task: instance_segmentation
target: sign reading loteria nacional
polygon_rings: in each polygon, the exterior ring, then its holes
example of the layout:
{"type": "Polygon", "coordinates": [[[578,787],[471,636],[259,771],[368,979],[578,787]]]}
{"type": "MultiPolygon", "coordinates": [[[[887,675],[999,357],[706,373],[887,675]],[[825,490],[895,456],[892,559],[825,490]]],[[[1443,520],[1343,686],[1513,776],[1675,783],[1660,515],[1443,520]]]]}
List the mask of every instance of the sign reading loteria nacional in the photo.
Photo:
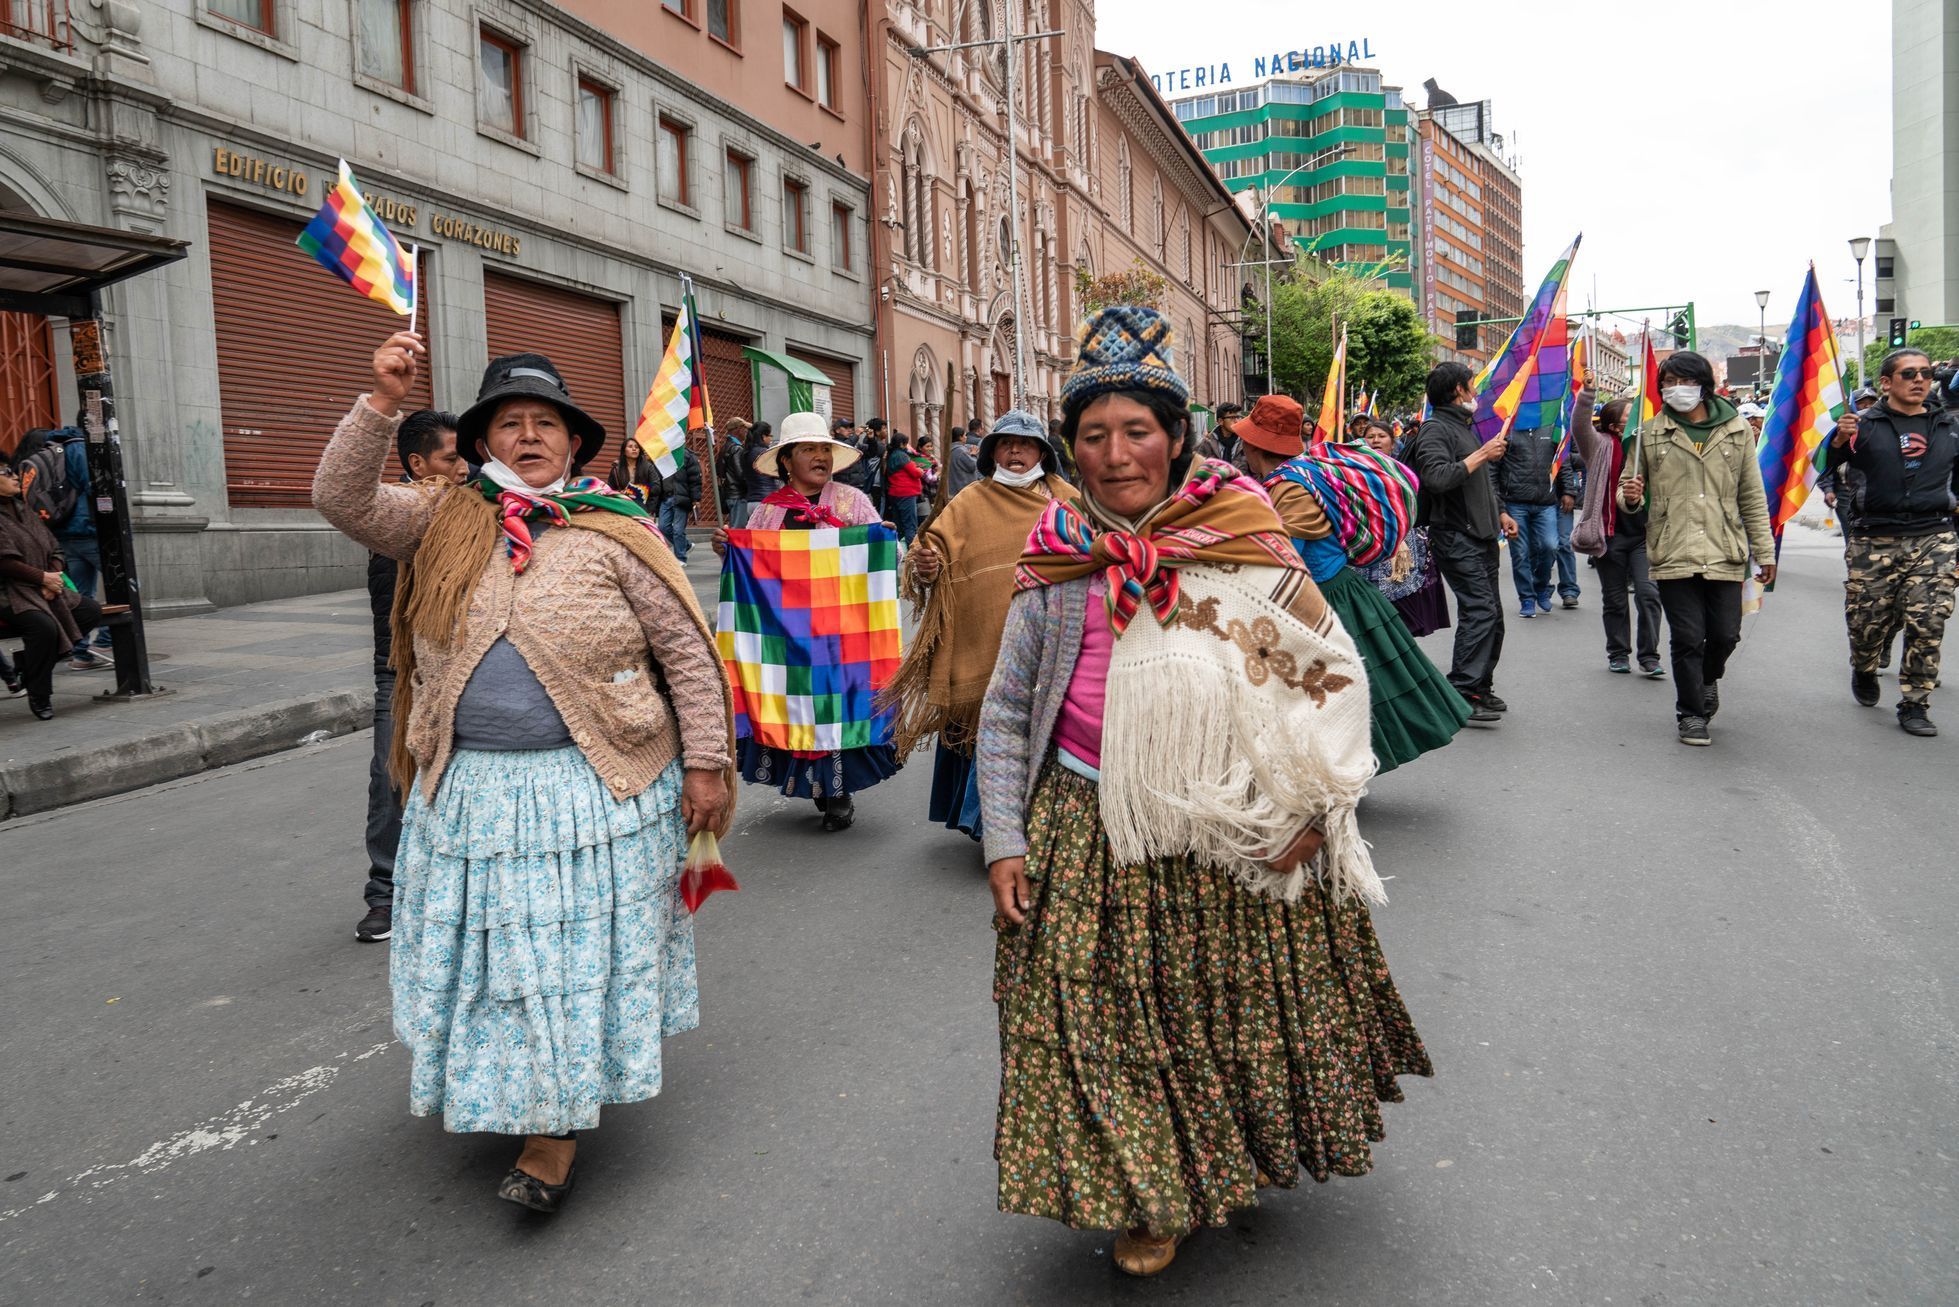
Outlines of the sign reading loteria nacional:
{"type": "MultiPolygon", "coordinates": [[[[1249,62],[1253,80],[1260,80],[1281,74],[1370,62],[1376,58],[1369,38],[1356,41],[1338,41],[1253,57],[1249,62]]],[[[1168,95],[1185,91],[1230,85],[1234,80],[1231,63],[1192,66],[1152,75],[1150,79],[1159,94],[1168,95]]],[[[1247,61],[1240,60],[1240,68],[1247,66],[1247,61]]]]}

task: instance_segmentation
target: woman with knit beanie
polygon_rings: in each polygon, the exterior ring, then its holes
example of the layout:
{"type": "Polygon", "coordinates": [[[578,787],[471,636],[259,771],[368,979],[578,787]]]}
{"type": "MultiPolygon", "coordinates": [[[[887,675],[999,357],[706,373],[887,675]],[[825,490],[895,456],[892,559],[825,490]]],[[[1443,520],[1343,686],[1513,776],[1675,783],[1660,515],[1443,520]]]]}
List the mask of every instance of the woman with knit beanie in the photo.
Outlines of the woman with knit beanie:
{"type": "Polygon", "coordinates": [[[919,626],[899,670],[879,700],[895,709],[893,737],[900,758],[907,756],[932,735],[937,737],[928,819],[980,839],[980,802],[973,753],[981,705],[998,651],[1000,634],[1014,590],[1015,568],[1031,529],[1052,500],[1073,501],[1077,492],[1058,475],[1060,456],[1039,419],[1022,409],[1002,414],[978,446],[977,480],[939,509],[906,556],[900,590],[920,611],[919,626]]]}
{"type": "MultiPolygon", "coordinates": [[[[780,438],[755,459],[755,469],[782,483],[759,502],[747,517],[746,530],[807,530],[880,524],[880,515],[866,494],[835,477],[859,459],[856,448],[833,437],[823,416],[807,412],[791,414],[783,420],[780,438]]],[[[873,787],[899,770],[902,756],[888,743],[837,750],[804,752],[772,747],[746,735],[738,741],[738,769],[744,781],[774,787],[785,797],[813,799],[824,832],[847,830],[855,821],[854,793],[873,787]]],[[[711,543],[717,554],[725,553],[729,533],[722,529],[714,531],[711,543]]]]}
{"type": "Polygon", "coordinates": [[[1114,1261],[1132,1275],[1161,1271],[1185,1235],[1256,1202],[1256,1188],[1369,1171],[1369,1143],[1384,1138],[1379,1102],[1401,1099],[1395,1077],[1432,1070],[1383,959],[1364,901],[1385,899],[1355,812],[1375,767],[1368,739],[1368,673],[1255,481],[1191,452],[1187,385],[1174,369],[1170,326],[1154,309],[1107,308],[1083,326],[1076,365],[1063,389],[1063,435],[1080,469],[1081,503],[1050,503],[1028,539],[979,728],[978,767],[997,939],[995,977],[1003,1070],[995,1144],[1001,1209],[1118,1233],[1114,1261]]]}
{"type": "Polygon", "coordinates": [[[357,399],[325,450],[312,488],[315,507],[353,540],[401,562],[395,598],[395,782],[408,797],[397,863],[391,963],[394,1029],[411,1057],[410,1112],[443,1116],[445,1130],[525,1136],[497,1196],[542,1212],[556,1211],[573,1186],[576,1132],[597,1126],[602,1105],[651,1099],[662,1087],[662,1040],[699,1024],[693,925],[677,891],[690,833],[725,831],[731,818],[732,702],[711,633],[682,571],[645,509],[578,471],[601,451],[604,429],[574,404],[559,372],[540,354],[492,359],[475,404],[459,418],[458,445],[484,466],[476,481],[383,484],[381,473],[426,349],[419,334],[398,332],[374,353],[372,392],[357,399]]]}
{"type": "Polygon", "coordinates": [[[1319,496],[1333,494],[1343,480],[1318,474],[1315,454],[1305,448],[1302,406],[1286,396],[1262,396],[1236,427],[1249,471],[1265,485],[1273,506],[1309,572],[1359,650],[1367,668],[1371,708],[1371,742],[1381,773],[1449,743],[1468,718],[1468,705],[1415,642],[1393,606],[1348,558],[1319,496]]]}

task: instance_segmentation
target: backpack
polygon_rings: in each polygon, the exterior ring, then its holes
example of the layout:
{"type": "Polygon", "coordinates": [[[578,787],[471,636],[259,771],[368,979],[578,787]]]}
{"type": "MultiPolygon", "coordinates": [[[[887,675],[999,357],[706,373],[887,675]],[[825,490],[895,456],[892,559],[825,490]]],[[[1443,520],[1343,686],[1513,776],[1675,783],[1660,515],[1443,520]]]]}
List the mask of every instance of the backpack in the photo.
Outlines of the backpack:
{"type": "Polygon", "coordinates": [[[1413,524],[1419,480],[1409,467],[1362,444],[1316,442],[1301,456],[1283,464],[1278,474],[1308,490],[1326,513],[1336,539],[1352,563],[1363,567],[1392,555],[1413,524]]]}
{"type": "Polygon", "coordinates": [[[63,431],[50,433],[50,441],[30,456],[22,470],[23,493],[29,506],[53,533],[63,532],[74,515],[83,487],[68,475],[68,456],[66,443],[53,443],[53,437],[59,435],[72,440],[80,436],[63,431]]]}

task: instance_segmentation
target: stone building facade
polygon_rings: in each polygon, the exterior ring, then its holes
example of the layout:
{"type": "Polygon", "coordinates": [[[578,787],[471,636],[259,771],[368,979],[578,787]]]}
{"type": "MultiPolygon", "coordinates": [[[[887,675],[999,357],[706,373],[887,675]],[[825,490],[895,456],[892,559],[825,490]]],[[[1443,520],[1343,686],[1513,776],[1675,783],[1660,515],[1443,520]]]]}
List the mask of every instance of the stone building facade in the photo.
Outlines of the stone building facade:
{"type": "MultiPolygon", "coordinates": [[[[552,355],[614,436],[630,428],[657,368],[684,272],[695,279],[717,417],[753,413],[746,347],[822,369],[842,397],[872,390],[869,131],[861,7],[844,0],[800,0],[794,10],[728,1],[348,0],[40,0],[4,11],[46,17],[0,29],[0,209],[186,239],[189,258],[107,291],[106,310],[146,608],[155,615],[361,584],[364,556],[306,505],[306,480],[336,416],[363,389],[370,350],[403,320],[358,297],[290,245],[345,157],[387,225],[422,251],[430,403],[458,411],[473,398],[487,355],[528,347],[552,355]]],[[[63,324],[0,313],[7,421],[25,427],[73,417],[63,324]]]]}
{"type": "Polygon", "coordinates": [[[1059,390],[1073,355],[1079,304],[1077,280],[1142,266],[1168,279],[1163,309],[1175,325],[1180,359],[1198,404],[1240,398],[1236,262],[1251,230],[1248,222],[1133,61],[1095,50],[1092,6],[1079,0],[1015,0],[1014,32],[1058,32],[1057,36],[1019,43],[1015,57],[1019,212],[1010,211],[1005,68],[998,46],[922,55],[913,50],[999,38],[1006,10],[978,0],[888,0],[874,33],[873,112],[881,142],[874,179],[874,257],[879,271],[879,351],[886,364],[882,405],[899,427],[939,437],[950,424],[990,419],[1015,403],[1057,420],[1059,390]],[[1015,348],[1025,348],[1023,395],[1013,393],[1015,348]],[[1015,276],[1027,319],[1015,331],[1015,276]],[[1022,258],[1011,267],[1016,229],[1022,258]]]}

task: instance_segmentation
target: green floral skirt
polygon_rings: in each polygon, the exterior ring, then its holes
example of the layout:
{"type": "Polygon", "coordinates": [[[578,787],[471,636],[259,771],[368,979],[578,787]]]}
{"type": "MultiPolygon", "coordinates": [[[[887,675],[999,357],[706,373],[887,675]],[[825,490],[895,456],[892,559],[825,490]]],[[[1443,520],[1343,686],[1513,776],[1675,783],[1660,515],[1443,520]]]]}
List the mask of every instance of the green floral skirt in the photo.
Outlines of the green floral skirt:
{"type": "Polygon", "coordinates": [[[1036,903],[1021,926],[999,926],[995,984],[1003,1052],[996,1144],[1000,1210],[1049,1217],[1081,1229],[1146,1228],[1159,1235],[1224,1223],[1233,1209],[1254,1205],[1258,1171],[1282,1187],[1296,1186],[1301,1167],[1318,1181],[1371,1169],[1370,1142],[1385,1138],[1379,1102],[1402,1100],[1396,1076],[1434,1071],[1393,983],[1366,910],[1357,900],[1338,907],[1314,884],[1291,905],[1252,893],[1224,872],[1170,857],[1128,867],[1115,863],[1102,829],[1097,785],[1049,760],[1032,800],[1026,866],[1036,903]]]}

